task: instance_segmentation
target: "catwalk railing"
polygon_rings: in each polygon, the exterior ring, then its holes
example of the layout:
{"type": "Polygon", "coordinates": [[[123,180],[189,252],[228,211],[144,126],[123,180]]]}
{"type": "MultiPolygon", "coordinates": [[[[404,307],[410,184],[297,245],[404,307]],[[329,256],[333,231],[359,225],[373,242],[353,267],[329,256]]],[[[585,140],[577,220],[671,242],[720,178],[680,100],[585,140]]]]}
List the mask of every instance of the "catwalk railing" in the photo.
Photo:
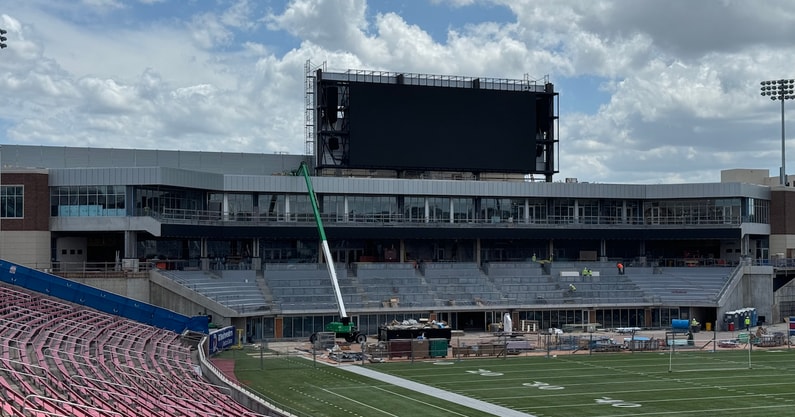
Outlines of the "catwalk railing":
{"type": "MultiPolygon", "coordinates": [[[[422,213],[407,215],[400,213],[364,213],[351,212],[338,214],[321,213],[321,217],[325,225],[343,224],[347,226],[382,224],[394,224],[418,226],[456,225],[460,226],[473,225],[496,227],[521,227],[562,226],[569,225],[581,227],[604,226],[649,227],[685,227],[689,226],[710,227],[734,227],[755,220],[746,216],[693,215],[685,216],[654,216],[632,217],[603,215],[597,216],[566,216],[548,215],[540,217],[515,217],[505,213],[493,216],[488,215],[436,213],[426,216],[422,213]]],[[[265,226],[274,224],[303,226],[316,221],[312,213],[288,213],[276,214],[249,212],[223,212],[206,210],[165,209],[159,212],[148,210],[138,210],[135,215],[150,216],[164,223],[175,224],[236,225],[249,227],[253,225],[265,226]]]]}

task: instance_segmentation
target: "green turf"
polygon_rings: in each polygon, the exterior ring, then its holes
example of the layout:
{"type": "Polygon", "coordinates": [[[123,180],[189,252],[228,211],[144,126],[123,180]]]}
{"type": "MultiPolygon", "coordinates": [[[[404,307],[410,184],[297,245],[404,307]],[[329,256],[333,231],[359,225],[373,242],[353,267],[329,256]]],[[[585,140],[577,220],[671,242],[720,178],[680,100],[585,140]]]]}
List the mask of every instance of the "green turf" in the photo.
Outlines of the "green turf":
{"type": "Polygon", "coordinates": [[[281,356],[260,358],[257,352],[229,351],[223,353],[220,357],[235,358],[235,374],[239,381],[253,391],[259,393],[267,400],[299,416],[312,417],[343,417],[398,416],[430,417],[437,416],[479,417],[491,415],[413,391],[360,376],[336,367],[293,356],[281,356]]]}
{"type": "MultiPolygon", "coordinates": [[[[795,350],[783,349],[770,351],[756,350],[751,353],[750,368],[748,351],[691,352],[663,353],[576,354],[559,354],[555,357],[510,357],[506,359],[475,359],[434,361],[396,362],[366,365],[376,370],[541,417],[690,416],[752,417],[795,416],[795,350]]],[[[265,370],[260,370],[260,359],[237,352],[237,377],[274,401],[296,410],[303,416],[409,416],[413,417],[480,416],[485,414],[458,405],[357,376],[345,371],[298,358],[285,358],[263,361],[265,370]]]]}

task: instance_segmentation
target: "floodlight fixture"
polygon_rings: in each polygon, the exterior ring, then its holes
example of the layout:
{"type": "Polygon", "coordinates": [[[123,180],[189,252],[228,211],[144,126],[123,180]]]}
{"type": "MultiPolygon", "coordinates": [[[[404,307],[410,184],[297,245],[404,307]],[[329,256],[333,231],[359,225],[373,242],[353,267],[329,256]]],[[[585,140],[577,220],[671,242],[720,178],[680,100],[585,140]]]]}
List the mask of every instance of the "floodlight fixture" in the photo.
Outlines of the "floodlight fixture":
{"type": "Polygon", "coordinates": [[[781,157],[780,180],[780,185],[787,185],[786,171],[785,144],[785,122],[784,101],[795,99],[795,79],[780,79],[776,80],[767,80],[761,82],[761,95],[768,97],[772,100],[779,100],[781,103],[781,157]]]}

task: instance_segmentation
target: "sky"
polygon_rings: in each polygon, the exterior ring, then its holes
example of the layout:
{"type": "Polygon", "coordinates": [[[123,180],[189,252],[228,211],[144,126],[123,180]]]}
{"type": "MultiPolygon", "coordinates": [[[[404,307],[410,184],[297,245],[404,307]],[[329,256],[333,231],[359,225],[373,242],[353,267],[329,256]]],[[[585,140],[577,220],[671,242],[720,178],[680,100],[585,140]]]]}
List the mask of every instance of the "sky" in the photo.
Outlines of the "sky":
{"type": "MultiPolygon", "coordinates": [[[[720,170],[743,168],[769,170],[770,176],[778,176],[781,163],[781,102],[760,95],[760,81],[795,77],[795,2],[788,0],[446,0],[6,0],[0,3],[0,27],[8,31],[5,49],[0,50],[0,144],[295,154],[306,153],[305,88],[307,64],[331,71],[366,70],[493,78],[549,80],[559,93],[557,182],[576,177],[579,182],[641,184],[720,182],[720,170]]],[[[793,139],[787,139],[787,171],[795,173],[793,139]]],[[[792,112],[795,101],[785,101],[785,116],[792,112]]],[[[795,124],[787,122],[785,131],[795,132],[795,124]]]]}

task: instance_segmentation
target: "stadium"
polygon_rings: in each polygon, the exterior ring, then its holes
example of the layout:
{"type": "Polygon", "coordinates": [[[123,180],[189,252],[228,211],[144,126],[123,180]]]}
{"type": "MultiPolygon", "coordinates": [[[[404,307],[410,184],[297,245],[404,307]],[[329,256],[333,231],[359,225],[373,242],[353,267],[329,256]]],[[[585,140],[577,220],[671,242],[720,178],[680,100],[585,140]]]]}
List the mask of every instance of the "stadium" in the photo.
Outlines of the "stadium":
{"type": "Polygon", "coordinates": [[[785,212],[795,195],[789,185],[779,185],[762,170],[723,170],[720,183],[678,184],[594,184],[570,178],[557,182],[557,94],[550,82],[351,70],[337,74],[306,68],[306,155],[2,145],[0,157],[0,280],[2,284],[2,415],[293,415],[228,381],[206,357],[235,345],[305,340],[341,318],[350,318],[372,341],[385,323],[424,318],[463,332],[487,332],[509,317],[517,331],[596,328],[666,330],[674,320],[698,320],[708,330],[734,330],[731,312],[753,307],[755,325],[783,322],[795,313],[795,295],[790,280],[794,225],[785,212]],[[462,124],[462,113],[481,120],[462,124]],[[318,239],[324,226],[328,242],[318,239]],[[310,166],[305,179],[298,170],[310,166]]]}

